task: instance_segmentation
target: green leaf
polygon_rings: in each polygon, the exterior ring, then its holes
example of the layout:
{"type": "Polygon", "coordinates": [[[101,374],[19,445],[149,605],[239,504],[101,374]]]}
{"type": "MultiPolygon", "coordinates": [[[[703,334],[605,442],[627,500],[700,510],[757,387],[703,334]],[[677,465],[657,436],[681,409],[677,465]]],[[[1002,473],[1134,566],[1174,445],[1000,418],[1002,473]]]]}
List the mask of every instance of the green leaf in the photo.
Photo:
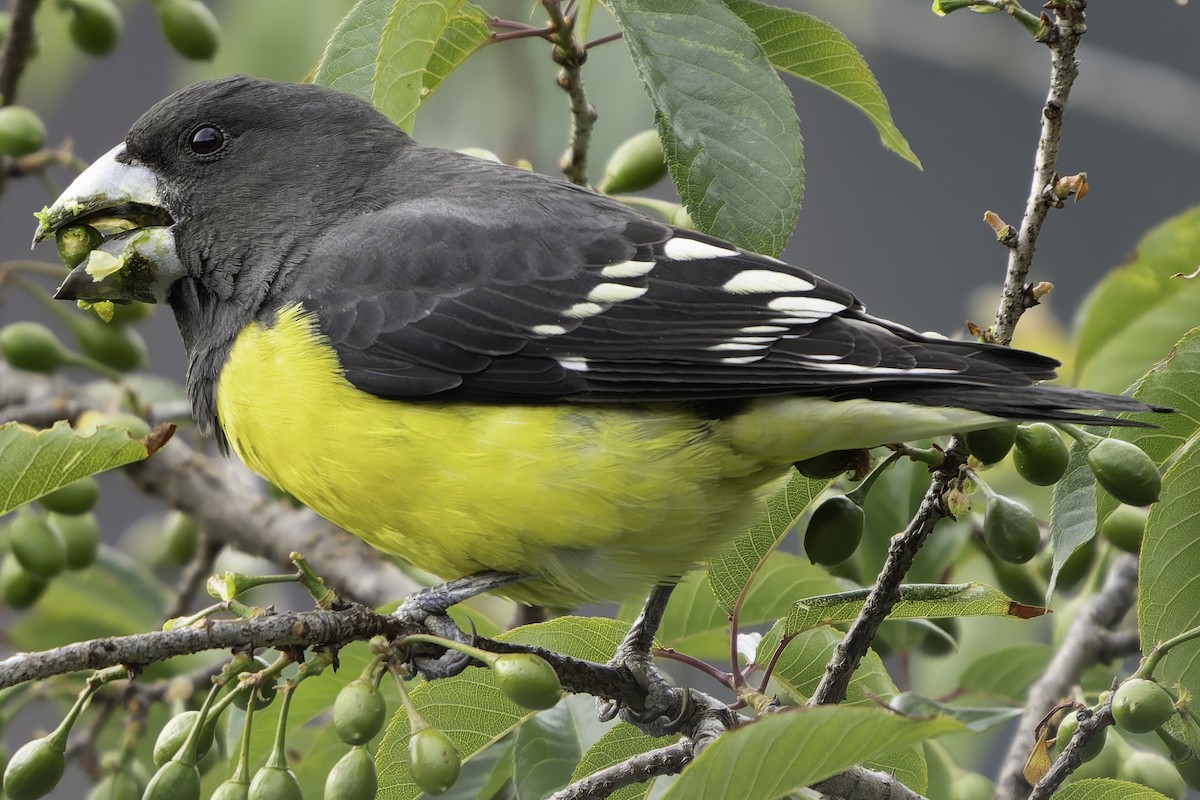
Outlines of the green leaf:
{"type": "Polygon", "coordinates": [[[48,430],[38,430],[13,422],[0,425],[0,516],[78,479],[148,458],[150,454],[145,444],[131,438],[127,432],[118,428],[101,427],[88,436],[78,435],[67,422],[60,421],[48,430]]]}
{"type": "Polygon", "coordinates": [[[395,0],[359,0],[337,27],[327,44],[321,59],[312,74],[312,82],[356,96],[368,102],[372,100],[377,57],[384,28],[395,0]]]}
{"type": "Polygon", "coordinates": [[[851,766],[935,736],[962,730],[957,723],[950,719],[911,720],[880,709],[839,706],[821,706],[771,714],[724,734],[702,752],[665,794],[663,799],[718,800],[736,796],[740,800],[771,800],[838,773],[851,766]]]}
{"type": "Polygon", "coordinates": [[[920,718],[924,717],[941,716],[952,718],[961,723],[966,730],[977,732],[983,732],[994,728],[1021,714],[1023,709],[1016,707],[969,707],[952,705],[940,702],[914,692],[906,692],[892,699],[890,706],[908,716],[920,718]]]}
{"type": "Polygon", "coordinates": [[[1026,642],[1012,645],[981,655],[964,669],[959,680],[960,688],[967,691],[1007,700],[1015,705],[1023,705],[1025,691],[1036,679],[1042,675],[1054,652],[1051,646],[1038,642],[1026,642]]]}
{"type": "Polygon", "coordinates": [[[1049,525],[1052,557],[1052,570],[1047,589],[1045,603],[1049,605],[1060,570],[1074,551],[1088,542],[1096,535],[1097,527],[1096,488],[1095,479],[1087,460],[1088,447],[1076,441],[1072,445],[1066,473],[1054,487],[1049,525]]]}
{"type": "MultiPolygon", "coordinates": [[[[772,681],[797,703],[805,703],[812,694],[825,672],[825,667],[843,635],[827,627],[822,627],[799,634],[789,640],[772,673],[772,681]]],[[[878,655],[873,651],[869,651],[852,678],[847,694],[847,704],[877,704],[881,698],[885,700],[897,694],[897,690],[878,655]]],[[[759,645],[755,660],[759,665],[767,665],[781,641],[782,621],[764,635],[759,645]]]]}
{"type": "MultiPolygon", "coordinates": [[[[642,753],[671,744],[676,737],[652,738],[625,722],[620,722],[608,730],[583,756],[570,779],[573,782],[631,758],[642,753]]],[[[650,783],[641,783],[625,787],[610,795],[610,800],[641,800],[649,790],[650,783]]]]}
{"type": "Polygon", "coordinates": [[[1077,326],[1076,383],[1098,391],[1122,392],[1153,364],[1163,357],[1174,343],[1196,324],[1195,310],[1200,304],[1200,281],[1171,277],[1177,273],[1190,274],[1200,262],[1200,206],[1169,220],[1147,234],[1138,244],[1134,260],[1113,271],[1091,292],[1079,314],[1077,326]]]}
{"type": "Polygon", "coordinates": [[[922,745],[913,745],[908,747],[898,749],[882,756],[864,761],[863,766],[892,776],[916,793],[925,794],[928,787],[929,771],[922,745]]]}
{"type": "Polygon", "coordinates": [[[1089,778],[1072,783],[1057,791],[1053,796],[1054,800],[1170,800],[1166,796],[1141,784],[1110,778],[1089,778]]]}
{"type": "Polygon", "coordinates": [[[866,62],[846,36],[831,24],[805,13],[746,0],[725,0],[725,4],[747,24],[758,39],[771,63],[778,69],[805,79],[834,93],[865,114],[878,131],[884,146],[919,168],[920,162],[894,123],[886,98],[866,62]]]}
{"type": "Polygon", "coordinates": [[[709,561],[708,580],[723,611],[727,614],[731,613],[744,587],[753,580],[782,538],[828,486],[828,481],[811,480],[794,471],[786,486],[766,499],[764,515],[761,521],[727,545],[709,561]]]}
{"type": "Polygon", "coordinates": [[[518,729],[514,754],[514,784],[517,800],[540,800],[570,783],[583,754],[599,740],[610,726],[598,722],[595,701],[588,695],[571,695],[555,707],[539,714],[518,729]]]}
{"type": "Polygon", "coordinates": [[[416,112],[441,82],[472,53],[489,40],[488,15],[476,5],[460,0],[397,0],[385,25],[378,52],[371,99],[378,109],[404,130],[411,131],[416,112]]]}
{"type": "MultiPolygon", "coordinates": [[[[1139,558],[1138,603],[1138,624],[1143,653],[1147,652],[1159,642],[1200,625],[1200,605],[1195,602],[1196,564],[1200,562],[1200,538],[1195,535],[1200,520],[1200,498],[1195,490],[1200,483],[1200,445],[1193,442],[1165,474],[1160,501],[1151,508],[1139,558]]],[[[1156,669],[1155,677],[1168,685],[1177,682],[1193,696],[1200,692],[1200,642],[1190,642],[1173,649],[1156,669]]]]}
{"type": "MultiPolygon", "coordinates": [[[[936,618],[971,616],[1012,616],[1023,619],[1043,615],[1046,609],[1019,603],[1010,599],[997,589],[978,582],[960,584],[911,584],[900,587],[901,597],[889,615],[889,619],[936,618]]],[[[796,602],[785,619],[784,636],[826,625],[852,621],[858,616],[870,592],[865,589],[807,598],[796,602]]]]}
{"type": "Polygon", "coordinates": [[[803,191],[803,147],[793,101],[751,29],[719,0],[615,0],[611,5],[653,106],[671,176],[695,224],[702,230],[757,252],[778,256],[793,231],[803,191]]]}
{"type": "MultiPolygon", "coordinates": [[[[465,764],[534,716],[511,701],[494,685],[490,669],[472,667],[453,677],[420,684],[410,692],[410,698],[420,714],[431,724],[443,730],[454,743],[465,764]]],[[[626,626],[614,620],[600,618],[562,617],[550,621],[521,627],[497,636],[497,640],[510,641],[546,648],[577,658],[603,662],[609,659],[625,634],[626,626]]],[[[409,721],[402,707],[389,722],[376,753],[381,800],[415,800],[422,792],[412,781],[408,768],[409,721]]]]}

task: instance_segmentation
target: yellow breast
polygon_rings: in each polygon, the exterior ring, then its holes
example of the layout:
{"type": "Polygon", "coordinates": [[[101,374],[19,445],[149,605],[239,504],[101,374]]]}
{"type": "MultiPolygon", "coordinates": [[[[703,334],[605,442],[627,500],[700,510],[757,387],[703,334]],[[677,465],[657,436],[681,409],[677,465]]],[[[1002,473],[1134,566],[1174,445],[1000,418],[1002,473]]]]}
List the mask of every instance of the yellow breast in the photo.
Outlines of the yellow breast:
{"type": "Polygon", "coordinates": [[[757,511],[756,497],[783,473],[783,464],[765,465],[732,449],[725,427],[681,407],[511,406],[393,401],[359,391],[344,378],[338,359],[301,306],[285,308],[272,325],[252,324],[239,334],[221,374],[217,394],[218,419],[232,447],[249,468],[296,496],[315,511],[379,548],[394,553],[445,579],[488,569],[540,576],[510,592],[520,600],[568,606],[584,600],[623,599],[656,581],[677,577],[752,522],[757,511]]]}

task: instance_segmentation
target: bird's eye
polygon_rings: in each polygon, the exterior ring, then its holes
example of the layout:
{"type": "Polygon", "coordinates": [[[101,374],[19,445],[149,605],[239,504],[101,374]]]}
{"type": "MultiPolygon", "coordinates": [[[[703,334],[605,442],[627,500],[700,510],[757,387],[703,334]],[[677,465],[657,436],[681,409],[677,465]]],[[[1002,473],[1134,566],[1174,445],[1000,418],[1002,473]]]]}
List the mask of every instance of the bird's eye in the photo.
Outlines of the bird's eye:
{"type": "Polygon", "coordinates": [[[208,124],[200,127],[193,132],[190,138],[190,148],[196,155],[205,156],[212,155],[219,151],[225,144],[225,137],[221,130],[208,124]]]}

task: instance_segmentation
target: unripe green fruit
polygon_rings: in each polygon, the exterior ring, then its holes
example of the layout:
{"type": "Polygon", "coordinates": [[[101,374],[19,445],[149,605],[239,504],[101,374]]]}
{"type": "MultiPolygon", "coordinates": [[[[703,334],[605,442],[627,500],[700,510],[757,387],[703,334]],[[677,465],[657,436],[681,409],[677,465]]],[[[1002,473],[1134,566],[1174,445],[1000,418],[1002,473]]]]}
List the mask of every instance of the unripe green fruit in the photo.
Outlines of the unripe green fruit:
{"type": "Polygon", "coordinates": [[[10,543],[11,553],[28,572],[46,579],[53,578],[62,572],[66,566],[66,550],[65,543],[60,535],[50,527],[42,517],[26,510],[18,514],[10,525],[10,543]]]}
{"type": "Polygon", "coordinates": [[[103,242],[103,237],[96,229],[86,225],[72,225],[60,229],[55,235],[57,250],[61,262],[69,268],[73,269],[85,260],[91,252],[103,242]]]}
{"type": "Polygon", "coordinates": [[[16,558],[9,555],[0,566],[0,601],[5,607],[17,610],[25,609],[33,605],[43,594],[48,584],[47,580],[24,569],[16,558]]]}
{"type": "Polygon", "coordinates": [[[1099,533],[1112,544],[1122,550],[1137,555],[1140,551],[1141,543],[1144,535],[1149,512],[1146,508],[1121,504],[1099,526],[1099,533]]]}
{"type": "Polygon", "coordinates": [[[379,733],[386,719],[386,703],[380,691],[369,682],[359,679],[347,684],[338,694],[333,705],[332,718],[335,729],[342,740],[351,745],[361,745],[367,743],[379,733]]]}
{"type": "Polygon", "coordinates": [[[961,639],[961,625],[958,619],[953,617],[941,619],[928,620],[950,637],[940,635],[932,630],[926,630],[918,645],[918,649],[925,655],[937,657],[950,654],[956,651],[956,642],[961,639]]]}
{"type": "Polygon", "coordinates": [[[509,653],[497,657],[491,666],[496,685],[514,702],[526,709],[541,710],[554,707],[562,697],[562,687],[556,672],[543,658],[531,653],[509,653]]]}
{"type": "Polygon", "coordinates": [[[295,776],[290,770],[282,767],[265,766],[255,774],[249,786],[248,795],[249,800],[302,800],[303,794],[295,776]]]}
{"type": "Polygon", "coordinates": [[[89,791],[86,800],[140,800],[143,793],[135,777],[128,772],[120,771],[106,776],[89,791]]]}
{"type": "Polygon", "coordinates": [[[804,538],[804,551],[811,563],[831,566],[844,562],[854,554],[861,542],[865,526],[865,515],[862,508],[847,496],[841,495],[828,498],[815,509],[809,521],[804,538]]]}
{"type": "Polygon", "coordinates": [[[123,326],[108,324],[92,318],[74,317],[72,325],[73,332],[82,350],[89,356],[97,361],[118,371],[126,372],[142,368],[146,365],[148,358],[145,342],[136,331],[123,326]]]}
{"type": "Polygon", "coordinates": [[[134,324],[150,317],[154,311],[154,304],[134,301],[127,303],[115,303],[113,307],[113,315],[111,323],[121,325],[134,324]]]}
{"type": "Polygon", "coordinates": [[[156,5],[161,28],[167,40],[176,51],[187,58],[195,60],[210,60],[218,49],[220,37],[220,27],[215,17],[207,6],[197,0],[164,0],[156,5]]]}
{"type": "Polygon", "coordinates": [[[1165,689],[1153,680],[1131,679],[1122,683],[1115,692],[1112,702],[1112,712],[1115,723],[1123,730],[1134,733],[1149,733],[1169,720],[1175,713],[1174,702],[1165,689]]]}
{"type": "Polygon", "coordinates": [[[1026,426],[1021,426],[1017,429],[1014,461],[1017,471],[1025,480],[1035,485],[1048,486],[1058,482],[1065,474],[1070,458],[1068,448],[1055,427],[1045,423],[1036,423],[1026,426]]]}
{"type": "MultiPolygon", "coordinates": [[[[153,763],[160,768],[178,754],[199,718],[199,711],[189,710],[181,713],[170,719],[159,733],[153,749],[153,763]]],[[[214,729],[207,725],[200,735],[196,756],[197,761],[209,752],[214,740],[214,729]]]]}
{"type": "Polygon", "coordinates": [[[1157,467],[1149,456],[1135,444],[1122,440],[1109,438],[1102,441],[1088,452],[1088,462],[1097,481],[1107,492],[1120,502],[1134,506],[1145,506],[1157,501],[1161,491],[1161,477],[1157,467]]]}
{"type": "Polygon", "coordinates": [[[1024,604],[1039,605],[1045,601],[1047,585],[1029,565],[1019,565],[996,559],[991,562],[1000,589],[1009,597],[1024,604]]]}
{"type": "Polygon", "coordinates": [[[412,733],[409,742],[409,767],[412,778],[418,787],[428,794],[439,795],[449,790],[457,780],[461,766],[461,759],[452,741],[438,728],[426,727],[412,733]]]}
{"type": "Polygon", "coordinates": [[[232,779],[224,782],[217,787],[210,799],[211,800],[248,800],[249,786],[247,783],[238,782],[232,779]]]}
{"type": "Polygon", "coordinates": [[[3,783],[4,793],[9,800],[37,800],[52,791],[62,778],[66,762],[64,750],[49,738],[41,738],[26,743],[12,756],[4,772],[3,783]]]}
{"type": "Polygon", "coordinates": [[[0,155],[18,157],[34,153],[43,147],[46,136],[46,129],[41,119],[31,110],[22,106],[9,105],[0,108],[0,155]]]}
{"type": "Polygon", "coordinates": [[[75,570],[85,569],[94,563],[99,548],[100,534],[95,518],[91,513],[76,515],[64,515],[53,512],[47,515],[47,522],[52,529],[58,533],[64,542],[66,555],[66,565],[68,569],[75,570]]]}
{"type": "Polygon", "coordinates": [[[64,363],[64,351],[56,336],[46,326],[32,322],[17,322],[0,329],[0,354],[15,368],[32,372],[46,373],[54,371],[64,363]]]}
{"type": "Polygon", "coordinates": [[[652,128],[635,135],[619,145],[606,164],[604,176],[597,189],[605,194],[621,194],[640,191],[656,184],[667,174],[667,167],[658,132],[652,128]]]}
{"type": "Polygon", "coordinates": [[[165,540],[165,550],[168,560],[172,563],[179,565],[187,564],[194,557],[198,541],[199,532],[195,522],[190,516],[182,512],[176,510],[170,512],[165,519],[163,533],[165,540]]]}
{"type": "Polygon", "coordinates": [[[1139,750],[1134,752],[1121,762],[1118,772],[1119,778],[1146,786],[1174,800],[1184,800],[1187,794],[1187,787],[1184,780],[1170,760],[1157,753],[1139,750]]]}
{"type": "Polygon", "coordinates": [[[51,493],[40,498],[39,502],[45,510],[65,515],[82,515],[92,510],[99,496],[99,486],[94,477],[86,476],[63,486],[51,493]]]}
{"type": "MultiPolygon", "coordinates": [[[[1097,537],[1092,537],[1073,551],[1062,565],[1057,578],[1057,588],[1063,590],[1070,590],[1079,584],[1090,572],[1097,550],[1097,537]]],[[[1052,568],[1052,559],[1048,557],[1045,561],[1045,575],[1047,579],[1052,568]]]]}
{"type": "Polygon", "coordinates": [[[834,478],[852,470],[856,472],[860,469],[865,473],[866,469],[870,462],[869,450],[838,450],[829,452],[794,463],[796,470],[806,477],[819,480],[834,478]]]}
{"type": "MultiPolygon", "coordinates": [[[[239,709],[246,710],[248,706],[251,695],[255,695],[255,709],[260,710],[268,706],[276,697],[278,690],[274,678],[254,686],[238,691],[233,702],[239,709]]],[[[266,661],[256,656],[252,664],[239,670],[237,674],[248,672],[257,672],[269,666],[266,661]]]]}
{"type": "Polygon", "coordinates": [[[994,794],[995,788],[993,783],[981,774],[963,770],[954,777],[951,787],[951,797],[955,800],[991,800],[994,794]]]}
{"type": "Polygon", "coordinates": [[[1023,505],[1000,494],[990,497],[986,506],[983,530],[983,537],[988,546],[997,557],[1014,564],[1026,563],[1036,555],[1040,542],[1040,532],[1035,516],[1023,505]]]}
{"type": "Polygon", "coordinates": [[[199,770],[195,765],[188,766],[174,759],[163,764],[150,780],[143,796],[143,800],[201,800],[201,782],[199,770]]]}
{"type": "Polygon", "coordinates": [[[1016,438],[1018,427],[1016,423],[1007,423],[994,427],[970,432],[964,435],[964,441],[970,453],[983,464],[993,464],[1002,460],[1012,448],[1016,438]]]}
{"type": "Polygon", "coordinates": [[[374,760],[364,747],[359,746],[352,749],[335,764],[326,779],[324,793],[324,800],[374,800],[378,791],[378,779],[374,760]]]}
{"type": "Polygon", "coordinates": [[[106,55],[114,49],[119,41],[123,26],[123,20],[117,7],[109,0],[69,0],[68,6],[72,13],[69,30],[72,39],[78,48],[88,54],[99,56],[106,55]]]}
{"type": "MultiPolygon", "coordinates": [[[[1077,712],[1068,708],[1059,724],[1054,746],[1057,752],[1061,753],[1073,737],[1079,725],[1077,712]]],[[[1086,763],[1097,757],[1104,749],[1107,738],[1107,726],[1093,736],[1083,751],[1082,760],[1086,763]]]]}

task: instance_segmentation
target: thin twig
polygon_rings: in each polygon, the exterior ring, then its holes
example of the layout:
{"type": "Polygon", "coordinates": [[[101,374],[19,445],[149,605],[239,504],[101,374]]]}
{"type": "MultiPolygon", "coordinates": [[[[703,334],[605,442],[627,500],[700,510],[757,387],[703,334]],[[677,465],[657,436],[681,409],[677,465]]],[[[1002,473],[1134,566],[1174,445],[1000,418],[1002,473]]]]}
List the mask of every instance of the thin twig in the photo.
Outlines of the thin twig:
{"type": "Polygon", "coordinates": [[[691,741],[684,740],[670,745],[645,752],[591,774],[550,795],[549,800],[600,800],[627,786],[647,781],[658,776],[676,774],[695,758],[691,741]]]}
{"type": "Polygon", "coordinates": [[[588,186],[587,164],[591,133],[597,117],[596,109],[588,102],[582,78],[581,68],[587,57],[587,51],[576,43],[574,36],[574,18],[568,18],[564,16],[559,0],[543,0],[542,4],[550,19],[557,43],[553,51],[554,60],[562,66],[558,79],[559,86],[568,94],[572,123],[568,149],[560,163],[561,170],[570,182],[583,186],[588,186]]]}
{"type": "Polygon", "coordinates": [[[1086,31],[1084,11],[1087,0],[1070,0],[1061,6],[1055,5],[1057,20],[1046,40],[1050,46],[1051,60],[1051,78],[1049,91],[1041,114],[1041,128],[1030,191],[1015,245],[1010,248],[1006,276],[1001,300],[991,332],[995,342],[1006,343],[1011,340],[1017,322],[1027,307],[1025,285],[1033,258],[1038,237],[1049,210],[1055,203],[1053,189],[1059,152],[1062,124],[1070,91],[1079,70],[1075,54],[1080,39],[1086,31]]]}
{"type": "MultiPolygon", "coordinates": [[[[1029,800],[1048,800],[1072,772],[1080,767],[1084,761],[1084,756],[1089,744],[1096,736],[1103,735],[1104,728],[1114,723],[1111,707],[1115,692],[1110,692],[1099,710],[1080,721],[1075,734],[1049,770],[1038,782],[1029,795],[1029,800]]],[[[1117,685],[1114,680],[1113,690],[1117,685]]]]}
{"type": "Polygon", "coordinates": [[[201,528],[195,556],[188,564],[179,582],[180,586],[174,597],[171,605],[164,614],[164,618],[170,620],[184,615],[188,610],[196,593],[203,587],[207,579],[211,574],[216,558],[223,548],[223,544],[209,535],[201,528]]]}
{"type": "Polygon", "coordinates": [[[0,47],[0,105],[9,105],[15,103],[18,84],[30,55],[34,40],[33,25],[33,18],[42,0],[14,0],[8,29],[0,47]]]}
{"type": "Polygon", "coordinates": [[[1123,554],[1114,561],[1101,589],[1087,600],[1070,627],[1056,654],[1041,676],[1028,690],[1028,700],[998,777],[996,796],[1000,800],[1019,800],[1026,797],[1030,788],[1023,776],[1024,765],[1035,742],[1035,728],[1048,711],[1068,695],[1086,669],[1101,661],[1106,652],[1104,634],[1120,622],[1131,608],[1136,598],[1137,562],[1134,557],[1123,554]]]}

